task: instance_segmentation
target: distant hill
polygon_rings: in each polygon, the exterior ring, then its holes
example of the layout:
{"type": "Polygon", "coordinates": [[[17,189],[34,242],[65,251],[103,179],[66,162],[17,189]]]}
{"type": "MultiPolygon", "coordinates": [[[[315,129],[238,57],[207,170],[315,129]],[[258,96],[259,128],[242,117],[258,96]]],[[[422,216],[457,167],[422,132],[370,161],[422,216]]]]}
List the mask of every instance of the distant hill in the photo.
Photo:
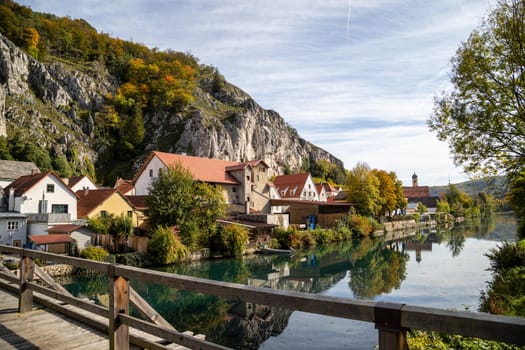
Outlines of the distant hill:
{"type": "MultiPolygon", "coordinates": [[[[496,177],[493,177],[481,179],[473,180],[455,184],[458,189],[466,193],[471,196],[475,196],[479,193],[483,191],[493,196],[498,199],[504,199],[507,193],[509,185],[508,180],[505,176],[500,176],[496,177]]],[[[439,194],[447,191],[448,185],[443,186],[431,186],[430,188],[431,196],[439,196],[439,194]]]]}

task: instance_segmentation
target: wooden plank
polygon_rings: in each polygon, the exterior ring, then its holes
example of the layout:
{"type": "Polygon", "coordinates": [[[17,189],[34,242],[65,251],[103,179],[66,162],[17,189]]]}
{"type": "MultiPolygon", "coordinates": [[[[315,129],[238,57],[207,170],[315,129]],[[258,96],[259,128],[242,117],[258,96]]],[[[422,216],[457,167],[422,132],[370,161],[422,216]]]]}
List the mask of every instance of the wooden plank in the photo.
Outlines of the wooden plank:
{"type": "Polygon", "coordinates": [[[129,289],[129,297],[130,301],[137,309],[142,316],[148,320],[156,324],[164,327],[170,329],[175,330],[175,328],[167,321],[145,300],[135,291],[135,289],[130,286],[129,289]]]}
{"type": "Polygon", "coordinates": [[[120,317],[123,323],[129,325],[129,326],[157,336],[168,341],[195,349],[210,350],[224,350],[231,349],[226,347],[203,340],[193,336],[188,335],[172,330],[164,328],[158,326],[130,316],[122,314],[120,317]]]}
{"type": "Polygon", "coordinates": [[[32,291],[29,286],[26,282],[31,282],[33,279],[34,267],[35,265],[33,261],[30,257],[25,256],[21,261],[20,268],[20,278],[19,301],[19,312],[22,313],[27,312],[32,310],[33,305],[33,296],[32,291]]]}
{"type": "Polygon", "coordinates": [[[123,277],[110,274],[110,291],[109,320],[109,328],[110,350],[129,350],[129,327],[122,323],[119,316],[123,314],[126,315],[129,313],[129,289],[128,280],[123,277]]]}
{"type": "MultiPolygon", "coordinates": [[[[71,321],[48,310],[38,309],[28,313],[20,314],[17,309],[18,299],[16,295],[0,290],[0,302],[2,311],[0,314],[0,349],[4,350],[35,349],[53,349],[55,350],[76,348],[81,349],[108,349],[108,340],[104,333],[99,331],[94,331],[71,321]],[[97,344],[97,347],[91,347],[91,344],[97,344]]],[[[37,295],[34,296],[35,306],[38,306],[37,295]]]]}
{"type": "Polygon", "coordinates": [[[31,283],[33,290],[49,297],[75,306],[87,311],[103,317],[107,317],[108,313],[108,309],[104,307],[73,297],[71,294],[67,295],[61,294],[61,292],[52,290],[35,284],[36,283],[31,283]]]}

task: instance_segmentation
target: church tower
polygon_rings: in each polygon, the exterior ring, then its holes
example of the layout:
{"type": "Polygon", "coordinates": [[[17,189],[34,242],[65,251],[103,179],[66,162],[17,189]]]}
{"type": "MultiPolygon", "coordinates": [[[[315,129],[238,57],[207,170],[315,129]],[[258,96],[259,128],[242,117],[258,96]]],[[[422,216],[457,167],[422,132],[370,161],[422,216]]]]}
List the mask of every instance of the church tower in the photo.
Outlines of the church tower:
{"type": "Polygon", "coordinates": [[[414,174],[412,176],[412,186],[414,187],[418,187],[418,177],[416,173],[414,171],[414,174]]]}

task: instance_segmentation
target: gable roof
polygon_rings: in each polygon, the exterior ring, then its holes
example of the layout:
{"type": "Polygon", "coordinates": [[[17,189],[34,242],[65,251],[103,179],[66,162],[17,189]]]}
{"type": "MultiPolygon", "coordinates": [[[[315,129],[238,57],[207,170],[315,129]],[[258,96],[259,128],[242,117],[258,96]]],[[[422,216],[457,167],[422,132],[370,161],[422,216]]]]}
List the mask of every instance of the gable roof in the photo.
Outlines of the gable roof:
{"type": "Polygon", "coordinates": [[[85,175],[80,175],[78,176],[73,176],[68,179],[68,186],[71,187],[75,186],[77,184],[82,180],[85,178],[86,178],[92,183],[91,179],[85,175]]]}
{"type": "Polygon", "coordinates": [[[430,197],[430,190],[429,186],[413,186],[411,187],[403,187],[403,193],[404,197],[409,198],[421,198],[430,197]]]}
{"type": "Polygon", "coordinates": [[[81,225],[67,224],[63,224],[61,225],[57,225],[53,226],[48,229],[48,233],[53,233],[68,234],[86,226],[81,225]]]}
{"type": "Polygon", "coordinates": [[[258,160],[247,162],[241,162],[199,157],[154,151],[152,151],[133,179],[133,184],[144,170],[153,157],[157,157],[167,168],[178,163],[183,167],[189,170],[195,180],[210,183],[233,184],[239,184],[239,181],[227,171],[239,170],[247,166],[254,166],[264,161],[258,160]]]}
{"type": "Polygon", "coordinates": [[[273,182],[278,191],[282,198],[299,197],[304,186],[307,180],[310,175],[309,173],[299,173],[301,174],[286,175],[282,175],[276,176],[273,182]],[[291,193],[295,188],[295,191],[293,195],[291,193]],[[285,191],[284,195],[280,192],[285,191]]]}
{"type": "Polygon", "coordinates": [[[28,238],[37,245],[46,244],[71,243],[74,240],[67,234],[51,234],[49,235],[30,235],[28,238]]]}
{"type": "Polygon", "coordinates": [[[114,194],[116,193],[123,198],[123,200],[129,203],[125,197],[119,192],[115,189],[98,189],[94,190],[78,190],[76,193],[79,198],[77,204],[77,218],[84,218],[96,208],[102,204],[114,194]]]}
{"type": "Polygon", "coordinates": [[[146,198],[149,196],[141,195],[125,195],[126,198],[135,209],[140,210],[147,210],[149,207],[146,202],[146,198]]]}
{"type": "Polygon", "coordinates": [[[49,176],[54,177],[58,182],[63,184],[67,191],[68,191],[75,195],[75,193],[52,171],[47,172],[34,174],[32,175],[27,175],[19,177],[4,189],[4,193],[8,196],[11,189],[14,189],[15,196],[20,196],[26,192],[34,186],[43,179],[49,176]]]}
{"type": "Polygon", "coordinates": [[[116,189],[124,195],[134,189],[134,184],[133,186],[132,180],[128,180],[120,178],[117,178],[114,187],[116,189]]]}
{"type": "Polygon", "coordinates": [[[0,160],[0,179],[16,179],[20,177],[25,175],[29,175],[36,171],[40,172],[37,166],[32,162],[27,162],[8,160],[0,160]]]}

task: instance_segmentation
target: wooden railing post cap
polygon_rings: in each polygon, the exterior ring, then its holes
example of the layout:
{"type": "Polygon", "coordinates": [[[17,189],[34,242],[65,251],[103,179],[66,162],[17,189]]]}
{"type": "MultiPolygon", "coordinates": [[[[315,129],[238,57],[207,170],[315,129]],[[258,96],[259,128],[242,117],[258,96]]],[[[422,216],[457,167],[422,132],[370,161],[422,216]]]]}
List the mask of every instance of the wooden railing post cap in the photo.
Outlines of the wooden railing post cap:
{"type": "Polygon", "coordinates": [[[374,318],[375,328],[381,330],[394,332],[398,332],[402,329],[401,322],[401,316],[402,308],[406,305],[404,304],[384,302],[377,302],[374,311],[374,318]]]}

